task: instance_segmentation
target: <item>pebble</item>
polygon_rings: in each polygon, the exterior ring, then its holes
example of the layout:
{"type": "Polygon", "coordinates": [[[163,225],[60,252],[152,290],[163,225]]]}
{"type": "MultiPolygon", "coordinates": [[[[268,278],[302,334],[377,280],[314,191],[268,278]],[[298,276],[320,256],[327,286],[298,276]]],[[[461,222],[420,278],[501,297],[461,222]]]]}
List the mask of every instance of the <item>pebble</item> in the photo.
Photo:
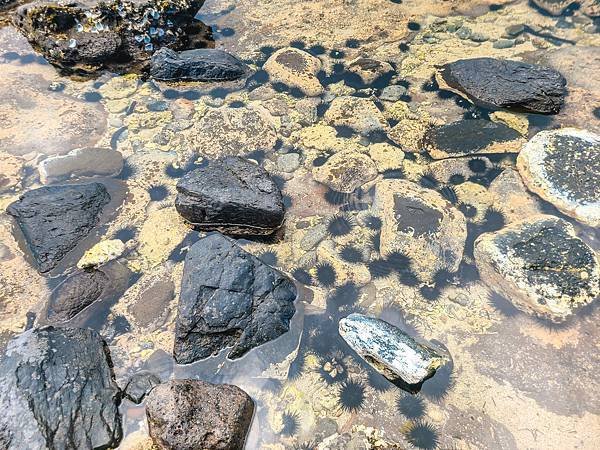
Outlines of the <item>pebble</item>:
{"type": "Polygon", "coordinates": [[[392,86],[387,86],[383,89],[379,98],[382,100],[394,102],[399,100],[407,93],[407,89],[401,85],[390,85],[392,86]]]}
{"type": "Polygon", "coordinates": [[[300,155],[297,153],[287,153],[278,157],[277,161],[277,165],[278,169],[284,172],[288,173],[293,172],[299,168],[300,164],[300,155]]]}
{"type": "Polygon", "coordinates": [[[501,49],[510,48],[515,46],[515,40],[511,39],[499,39],[493,43],[493,47],[497,49],[501,49]]]}

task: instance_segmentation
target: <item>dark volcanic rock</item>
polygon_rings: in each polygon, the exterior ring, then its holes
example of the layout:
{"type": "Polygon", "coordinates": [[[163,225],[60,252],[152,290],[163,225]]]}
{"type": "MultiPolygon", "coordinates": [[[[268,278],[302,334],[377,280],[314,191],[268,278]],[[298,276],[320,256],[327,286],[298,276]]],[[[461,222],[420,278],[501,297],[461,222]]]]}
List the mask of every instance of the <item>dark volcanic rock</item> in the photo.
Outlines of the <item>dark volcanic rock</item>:
{"type": "Polygon", "coordinates": [[[109,280],[107,276],[104,272],[97,270],[78,272],[70,276],[52,291],[48,304],[47,317],[50,322],[55,323],[67,322],[88,306],[98,299],[109,284],[109,280]]]}
{"type": "Polygon", "coordinates": [[[282,225],[284,218],[284,209],[281,192],[275,183],[264,169],[246,159],[231,156],[209,162],[207,166],[195,170],[185,175],[177,184],[178,193],[175,204],[177,211],[187,220],[202,230],[214,230],[233,235],[262,235],[271,234],[282,225]]]}
{"type": "Polygon", "coordinates": [[[522,310],[556,322],[562,322],[574,313],[576,309],[597,299],[600,294],[600,266],[594,251],[584,242],[576,236],[572,224],[553,216],[537,215],[521,221],[513,223],[497,232],[483,234],[476,240],[474,255],[482,279],[492,290],[496,290],[522,310]]]}
{"type": "Polygon", "coordinates": [[[62,258],[77,245],[80,240],[86,236],[98,222],[102,209],[110,200],[110,196],[103,184],[98,183],[65,185],[43,187],[26,192],[19,199],[8,206],[7,213],[16,218],[41,273],[47,272],[56,267],[62,258]]]}
{"type": "Polygon", "coordinates": [[[0,406],[3,412],[0,416],[0,448],[25,450],[45,448],[58,449],[101,449],[117,447],[122,435],[120,418],[118,407],[122,396],[115,382],[107,346],[95,331],[85,329],[45,327],[26,331],[9,342],[5,355],[0,363],[0,406]]]}
{"type": "Polygon", "coordinates": [[[216,49],[199,49],[183,51],[178,53],[168,48],[162,48],[151,57],[150,76],[158,80],[171,81],[221,81],[238,79],[249,72],[249,67],[235,57],[224,51],[216,49]]]}
{"type": "Polygon", "coordinates": [[[217,232],[202,239],[192,246],[186,256],[176,323],[176,333],[173,354],[178,363],[185,364],[217,354],[224,348],[233,346],[228,358],[238,358],[251,349],[274,339],[288,331],[290,320],[295,312],[296,289],[292,281],[238,246],[235,242],[217,232]]]}
{"type": "Polygon", "coordinates": [[[424,138],[424,146],[434,159],[444,159],[450,157],[456,157],[481,153],[517,153],[525,141],[517,131],[501,123],[497,123],[484,120],[461,120],[439,127],[433,128],[427,131],[424,138]]]}
{"type": "Polygon", "coordinates": [[[489,108],[503,108],[515,111],[545,114],[557,114],[564,103],[566,80],[561,74],[553,69],[516,61],[504,60],[489,58],[475,58],[452,62],[441,67],[437,75],[440,85],[467,97],[471,101],[481,106],[489,108]]]}
{"type": "Polygon", "coordinates": [[[126,386],[124,391],[126,397],[134,403],[139,404],[148,393],[156,386],[161,383],[160,377],[150,372],[138,372],[131,377],[126,386]]]}
{"type": "Polygon", "coordinates": [[[169,382],[156,386],[146,398],[146,411],[150,435],[156,445],[163,449],[176,450],[243,450],[246,436],[252,420],[254,408],[253,400],[241,389],[232,385],[216,385],[198,380],[170,380],[169,382]]]}
{"type": "Polygon", "coordinates": [[[60,68],[64,74],[90,75],[102,69],[120,72],[129,70],[146,71],[152,53],[163,46],[177,50],[205,47],[212,44],[209,27],[193,18],[203,4],[203,0],[178,0],[167,2],[155,0],[134,0],[130,1],[112,0],[105,2],[97,0],[84,0],[77,2],[59,0],[28,3],[18,8],[14,20],[15,24],[34,47],[42,53],[48,61],[60,68]]]}

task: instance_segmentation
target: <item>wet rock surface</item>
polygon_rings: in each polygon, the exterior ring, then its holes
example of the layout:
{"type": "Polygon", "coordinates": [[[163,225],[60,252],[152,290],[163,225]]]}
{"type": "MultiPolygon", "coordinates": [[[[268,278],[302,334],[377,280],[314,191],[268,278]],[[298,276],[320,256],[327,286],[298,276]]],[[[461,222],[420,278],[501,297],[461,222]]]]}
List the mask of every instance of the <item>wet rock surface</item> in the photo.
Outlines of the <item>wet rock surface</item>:
{"type": "Polygon", "coordinates": [[[566,81],[560,73],[552,69],[522,62],[489,58],[475,58],[460,60],[443,65],[439,70],[437,77],[440,84],[466,97],[471,101],[481,106],[489,108],[503,108],[519,112],[527,112],[545,114],[557,114],[564,103],[566,81]]]}
{"type": "Polygon", "coordinates": [[[348,193],[352,192],[362,185],[376,178],[378,172],[377,167],[373,161],[367,156],[361,153],[349,151],[337,153],[330,158],[321,166],[316,168],[314,172],[314,178],[334,190],[340,192],[348,193]]]}
{"type": "Polygon", "coordinates": [[[496,123],[484,120],[462,120],[431,129],[425,133],[424,146],[434,159],[442,159],[450,157],[457,157],[475,154],[502,153],[517,153],[520,149],[524,142],[519,133],[513,129],[501,123],[496,123]]]}
{"type": "Polygon", "coordinates": [[[233,385],[217,385],[198,380],[172,380],[154,388],[146,398],[146,411],[150,434],[155,444],[164,449],[181,450],[195,449],[218,450],[222,449],[235,450],[243,450],[246,435],[251,423],[254,409],[253,401],[244,391],[233,385]]]}
{"type": "Polygon", "coordinates": [[[240,357],[251,349],[274,339],[288,331],[290,321],[295,311],[296,288],[290,279],[241,248],[233,241],[218,233],[214,233],[202,239],[191,247],[186,257],[177,316],[175,341],[173,353],[176,360],[183,365],[217,354],[226,347],[233,347],[227,355],[232,359],[240,357]]]}
{"type": "Polygon", "coordinates": [[[47,327],[26,331],[9,342],[4,358],[0,361],[0,405],[4,411],[0,418],[0,443],[3,448],[17,449],[54,448],[101,449],[117,446],[121,438],[121,420],[118,409],[121,394],[114,381],[108,349],[99,335],[95,331],[73,328],[47,327]]]}
{"type": "Polygon", "coordinates": [[[531,190],[566,214],[573,217],[586,224],[593,226],[600,226],[600,136],[584,130],[566,128],[558,130],[539,132],[523,148],[517,160],[517,166],[525,184],[531,190]]]}
{"type": "Polygon", "coordinates": [[[43,184],[47,184],[64,181],[72,177],[113,176],[118,175],[121,171],[123,167],[123,158],[120,152],[106,148],[85,148],[74,150],[65,155],[50,157],[40,162],[38,168],[40,176],[40,180],[43,184]]]}
{"type": "Polygon", "coordinates": [[[63,323],[68,321],[74,317],[84,309],[95,301],[99,299],[110,283],[108,276],[104,272],[97,270],[77,272],[68,277],[58,286],[52,292],[48,304],[47,315],[48,321],[52,323],[63,323]]]}
{"type": "Polygon", "coordinates": [[[322,64],[319,59],[302,50],[290,47],[280,49],[273,53],[264,64],[264,69],[270,76],[272,81],[283,83],[291,87],[297,88],[309,96],[316,96],[322,94],[324,89],[316,75],[321,68],[322,64]]]}
{"type": "Polygon", "coordinates": [[[87,236],[98,222],[103,207],[110,202],[110,197],[104,185],[99,183],[65,185],[44,187],[28,191],[17,200],[8,206],[7,212],[15,218],[21,230],[37,264],[40,272],[45,273],[56,267],[66,254],[76,246],[80,240],[87,236]]]}
{"type": "Polygon", "coordinates": [[[214,49],[198,49],[182,51],[178,53],[168,48],[162,48],[154,53],[151,59],[150,76],[155,79],[166,81],[221,81],[234,80],[242,77],[250,71],[248,66],[232,55],[222,50],[214,49]]]}
{"type": "Polygon", "coordinates": [[[375,131],[386,130],[389,128],[386,120],[382,113],[370,99],[350,96],[343,96],[334,99],[325,114],[326,121],[333,126],[342,127],[348,127],[358,133],[365,135],[375,131]]]}
{"type": "Polygon", "coordinates": [[[284,209],[281,192],[266,170],[248,160],[237,157],[229,157],[209,162],[207,166],[193,171],[185,175],[177,184],[178,194],[175,203],[177,211],[188,221],[202,230],[217,230],[227,234],[238,235],[260,235],[271,234],[282,225],[284,218],[284,209]]]}
{"type": "Polygon", "coordinates": [[[65,74],[89,76],[103,69],[119,72],[130,70],[141,72],[146,70],[151,56],[156,49],[167,47],[176,50],[205,47],[211,45],[210,32],[206,26],[193,18],[204,1],[180,0],[166,4],[152,0],[137,0],[130,2],[112,1],[107,3],[91,0],[75,3],[59,0],[55,2],[34,2],[19,7],[16,12],[14,22],[30,43],[65,74]]]}
{"type": "Polygon", "coordinates": [[[401,252],[410,258],[413,267],[419,275],[425,281],[440,269],[457,272],[462,257],[467,233],[466,220],[462,213],[435,191],[423,188],[415,183],[405,180],[385,180],[377,184],[374,207],[383,217],[380,242],[382,254],[387,255],[397,252],[401,252]]]}
{"type": "Polygon", "coordinates": [[[555,322],[563,322],[579,308],[590,303],[600,295],[600,268],[597,257],[591,248],[575,235],[573,226],[561,219],[551,216],[539,215],[512,224],[495,233],[487,233],[480,236],[475,243],[475,259],[482,278],[492,290],[497,290],[521,310],[555,322]]]}
{"type": "Polygon", "coordinates": [[[388,380],[402,388],[411,391],[418,391],[423,382],[434,375],[437,369],[449,361],[447,357],[434,349],[418,342],[398,328],[382,320],[355,313],[339,321],[339,332],[348,345],[388,380]]]}
{"type": "Polygon", "coordinates": [[[153,373],[144,371],[143,372],[139,372],[133,375],[128,382],[124,390],[126,398],[136,404],[141,403],[144,398],[153,388],[161,383],[160,378],[153,373]]]}

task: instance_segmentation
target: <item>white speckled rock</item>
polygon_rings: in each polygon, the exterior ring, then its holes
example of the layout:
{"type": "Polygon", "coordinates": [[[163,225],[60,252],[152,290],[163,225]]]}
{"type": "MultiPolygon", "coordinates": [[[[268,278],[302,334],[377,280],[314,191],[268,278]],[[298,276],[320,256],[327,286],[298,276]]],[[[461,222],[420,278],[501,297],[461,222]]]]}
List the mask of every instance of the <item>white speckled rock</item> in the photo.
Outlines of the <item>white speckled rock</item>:
{"type": "Polygon", "coordinates": [[[439,353],[432,348],[418,342],[398,328],[382,320],[354,313],[339,321],[339,333],[348,344],[352,348],[373,367],[391,382],[405,388],[417,390],[423,382],[434,375],[437,369],[449,361],[448,357],[439,353]]]}

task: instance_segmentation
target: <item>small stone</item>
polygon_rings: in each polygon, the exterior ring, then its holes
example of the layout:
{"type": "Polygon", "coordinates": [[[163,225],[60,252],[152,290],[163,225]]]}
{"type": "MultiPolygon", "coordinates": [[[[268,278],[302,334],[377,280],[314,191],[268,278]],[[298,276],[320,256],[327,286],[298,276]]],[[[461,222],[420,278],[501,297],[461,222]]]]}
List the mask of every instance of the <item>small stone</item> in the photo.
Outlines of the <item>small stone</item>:
{"type": "Polygon", "coordinates": [[[473,33],[472,33],[469,38],[471,41],[480,43],[483,42],[488,41],[489,39],[487,36],[481,33],[477,32],[473,33]]]}
{"type": "Polygon", "coordinates": [[[351,193],[364,184],[376,178],[378,173],[377,167],[373,161],[366,155],[352,151],[346,151],[337,153],[331,157],[322,165],[313,169],[313,176],[315,180],[326,185],[337,192],[351,193]]]}
{"type": "Polygon", "coordinates": [[[0,360],[0,406],[4,412],[0,416],[0,442],[3,448],[18,450],[53,448],[101,449],[118,447],[122,436],[121,419],[119,412],[121,393],[115,382],[108,347],[97,332],[87,329],[45,327],[26,331],[9,342],[5,353],[0,360]]]}
{"type": "Polygon", "coordinates": [[[521,310],[555,322],[563,322],[579,308],[590,303],[600,295],[600,266],[594,251],[575,235],[573,226],[567,222],[554,216],[538,215],[511,224],[496,233],[485,233],[476,240],[474,253],[477,266],[483,280],[493,290],[497,290],[521,310]]]}
{"type": "Polygon", "coordinates": [[[407,93],[407,89],[401,85],[391,85],[385,87],[382,91],[379,97],[381,100],[393,102],[400,100],[407,93]]]}
{"type": "Polygon", "coordinates": [[[596,227],[600,225],[600,136],[585,130],[570,128],[539,132],[522,149],[517,160],[518,170],[528,188],[566,214],[586,224],[596,227]]]}
{"type": "Polygon", "coordinates": [[[527,136],[529,128],[529,121],[527,115],[505,111],[496,111],[488,115],[493,122],[505,124],[507,126],[515,130],[520,134],[524,136],[527,136]]]}
{"type": "Polygon", "coordinates": [[[322,64],[320,60],[306,52],[295,48],[290,47],[281,49],[273,53],[265,63],[263,68],[270,76],[272,81],[276,81],[284,83],[289,86],[301,89],[306,95],[311,97],[321,95],[324,91],[323,87],[318,79],[317,75],[321,68],[322,64]]]}
{"type": "Polygon", "coordinates": [[[339,333],[352,349],[356,351],[362,358],[387,379],[401,388],[413,392],[418,392],[423,382],[432,377],[437,369],[449,362],[449,358],[428,345],[420,343],[398,328],[382,320],[354,313],[339,321],[339,333]]]}
{"type": "Polygon", "coordinates": [[[227,355],[231,359],[239,358],[251,349],[275,339],[288,331],[291,318],[295,312],[296,289],[294,283],[281,273],[244,250],[233,241],[218,233],[213,233],[200,240],[189,249],[185,261],[177,316],[173,354],[177,363],[186,364],[218,354],[221,350],[234,346],[227,355]]]}
{"type": "Polygon", "coordinates": [[[141,371],[135,374],[130,378],[124,390],[125,396],[131,401],[136,404],[141,403],[144,398],[153,388],[161,383],[160,377],[150,372],[141,371]]]}
{"type": "Polygon", "coordinates": [[[457,36],[461,39],[464,40],[469,39],[472,33],[472,31],[470,28],[463,26],[464,27],[460,27],[456,32],[457,36]]]}
{"type": "Polygon", "coordinates": [[[441,87],[455,92],[480,106],[488,108],[503,108],[520,112],[527,112],[545,114],[557,114],[564,103],[566,80],[560,73],[552,69],[522,62],[489,58],[475,58],[455,61],[444,65],[439,69],[436,77],[441,87]]]}
{"type": "Polygon", "coordinates": [[[512,39],[499,39],[493,43],[493,47],[497,49],[504,49],[514,47],[515,43],[516,42],[512,39]]]}
{"type": "Polygon", "coordinates": [[[104,206],[110,202],[110,196],[103,184],[97,183],[49,186],[31,190],[22,195],[19,199],[8,206],[7,213],[16,219],[41,273],[45,273],[56,267],[69,251],[76,247],[79,241],[88,235],[98,222],[104,206]]]}
{"type": "Polygon", "coordinates": [[[513,37],[513,38],[520,35],[521,34],[525,31],[525,26],[522,24],[514,24],[516,25],[511,25],[505,28],[505,36],[509,37],[513,37]]]}
{"type": "Polygon", "coordinates": [[[348,127],[360,134],[366,135],[374,131],[387,130],[389,127],[385,118],[382,113],[373,102],[367,98],[347,96],[338,97],[332,101],[329,108],[324,115],[325,119],[331,126],[341,126],[348,127]]]}
{"type": "Polygon", "coordinates": [[[248,430],[252,421],[254,406],[252,399],[241,389],[232,385],[217,385],[198,380],[171,380],[155,387],[146,398],[146,412],[150,434],[155,444],[162,449],[183,450],[201,449],[206,450],[243,450],[248,430]]]}
{"type": "Polygon", "coordinates": [[[373,83],[378,79],[395,71],[389,63],[376,60],[371,58],[359,57],[349,63],[348,67],[348,71],[357,74],[365,85],[369,85],[373,83]]]}
{"type": "Polygon", "coordinates": [[[376,165],[379,172],[381,173],[388,170],[398,169],[402,167],[402,162],[405,156],[403,151],[399,148],[387,143],[377,143],[369,146],[369,155],[376,165]]]}
{"type": "Polygon", "coordinates": [[[434,159],[443,159],[451,157],[457,157],[481,153],[485,154],[494,153],[518,153],[525,141],[519,133],[505,124],[476,119],[462,120],[428,130],[424,138],[424,147],[434,159]]]}
{"type": "Polygon", "coordinates": [[[153,54],[150,67],[150,76],[157,80],[168,81],[219,81],[234,80],[242,77],[250,72],[248,66],[232,55],[222,50],[205,48],[176,52],[168,48],[162,48],[153,54]]]}
{"type": "Polygon", "coordinates": [[[205,166],[188,173],[176,183],[178,194],[175,202],[175,206],[180,215],[199,228],[205,230],[215,230],[234,235],[270,235],[282,225],[284,218],[284,209],[281,192],[266,170],[259,166],[245,159],[233,156],[211,161],[205,166]]]}
{"type": "Polygon", "coordinates": [[[67,322],[73,318],[83,310],[101,297],[103,293],[110,284],[110,280],[104,272],[97,270],[76,272],[68,277],[52,291],[48,304],[47,311],[47,318],[50,322],[55,324],[67,322]]]}
{"type": "Polygon", "coordinates": [[[105,240],[98,243],[84,253],[84,254],[77,264],[77,268],[84,269],[96,266],[99,266],[118,258],[125,252],[126,248],[125,244],[120,239],[113,239],[111,240],[105,240]]]}
{"type": "Polygon", "coordinates": [[[299,168],[300,164],[300,155],[297,153],[287,153],[278,157],[277,162],[277,168],[283,172],[289,173],[293,172],[299,168]]]}

